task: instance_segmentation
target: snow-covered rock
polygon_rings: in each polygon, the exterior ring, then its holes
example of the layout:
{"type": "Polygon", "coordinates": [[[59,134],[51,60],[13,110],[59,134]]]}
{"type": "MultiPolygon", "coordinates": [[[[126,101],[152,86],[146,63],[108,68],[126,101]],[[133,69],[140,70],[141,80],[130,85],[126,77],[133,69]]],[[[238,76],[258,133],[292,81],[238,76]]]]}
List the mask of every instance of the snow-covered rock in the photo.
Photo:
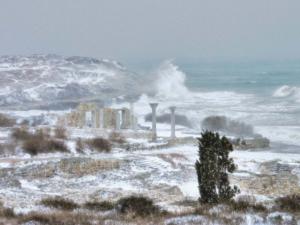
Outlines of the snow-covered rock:
{"type": "Polygon", "coordinates": [[[75,56],[73,57],[65,57],[54,55],[34,55],[30,56],[0,56],[0,106],[12,106],[29,104],[32,106],[62,106],[82,100],[96,100],[105,102],[108,99],[114,98],[125,94],[127,97],[135,95],[140,89],[143,83],[137,74],[130,72],[118,62],[104,59],[100,60],[92,58],[75,56]]]}

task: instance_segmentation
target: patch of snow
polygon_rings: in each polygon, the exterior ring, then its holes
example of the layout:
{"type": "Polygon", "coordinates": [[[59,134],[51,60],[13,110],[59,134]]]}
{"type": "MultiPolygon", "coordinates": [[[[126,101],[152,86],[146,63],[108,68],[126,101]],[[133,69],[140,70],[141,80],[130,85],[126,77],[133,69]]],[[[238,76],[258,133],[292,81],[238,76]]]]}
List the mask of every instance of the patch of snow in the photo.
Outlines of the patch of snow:
{"type": "Polygon", "coordinates": [[[271,221],[277,218],[281,218],[283,220],[284,224],[287,223],[291,222],[293,219],[293,218],[290,214],[282,212],[272,212],[274,213],[270,213],[267,218],[270,222],[271,221]]]}
{"type": "Polygon", "coordinates": [[[11,163],[5,162],[0,162],[0,168],[8,168],[12,167],[11,163]]]}
{"type": "Polygon", "coordinates": [[[205,222],[207,222],[205,217],[204,216],[194,215],[189,215],[187,216],[177,217],[168,219],[163,223],[166,225],[178,225],[195,224],[205,224],[205,222]]]}
{"type": "Polygon", "coordinates": [[[184,195],[188,197],[199,198],[199,195],[198,184],[196,180],[192,180],[194,181],[185,182],[178,185],[184,195]]]}
{"type": "Polygon", "coordinates": [[[26,180],[22,179],[20,179],[21,187],[25,189],[34,190],[36,191],[41,190],[39,188],[30,182],[26,180]]]}

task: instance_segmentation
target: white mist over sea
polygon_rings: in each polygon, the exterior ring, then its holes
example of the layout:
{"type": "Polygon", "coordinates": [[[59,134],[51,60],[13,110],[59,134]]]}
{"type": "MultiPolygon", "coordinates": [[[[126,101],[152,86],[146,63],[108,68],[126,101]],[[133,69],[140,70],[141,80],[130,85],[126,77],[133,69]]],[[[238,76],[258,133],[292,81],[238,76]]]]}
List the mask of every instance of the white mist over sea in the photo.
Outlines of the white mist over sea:
{"type": "Polygon", "coordinates": [[[141,116],[147,113],[147,105],[149,101],[159,101],[158,114],[168,113],[168,106],[175,105],[177,109],[176,113],[187,116],[190,119],[195,130],[201,131],[201,122],[205,117],[215,115],[223,116],[249,124],[253,125],[255,132],[269,138],[274,146],[288,145],[295,151],[300,151],[300,65],[294,64],[238,64],[234,65],[223,64],[177,65],[170,61],[166,61],[156,71],[152,73],[155,78],[153,96],[149,96],[145,92],[136,103],[136,110],[141,116]]]}

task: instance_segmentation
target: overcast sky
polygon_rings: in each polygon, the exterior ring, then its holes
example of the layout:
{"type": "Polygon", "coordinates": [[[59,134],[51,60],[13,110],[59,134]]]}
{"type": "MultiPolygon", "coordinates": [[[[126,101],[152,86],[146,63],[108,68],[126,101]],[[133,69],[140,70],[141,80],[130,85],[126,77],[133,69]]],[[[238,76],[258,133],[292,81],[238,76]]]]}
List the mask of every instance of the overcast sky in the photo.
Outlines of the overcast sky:
{"type": "Polygon", "coordinates": [[[66,55],[76,55],[111,58],[125,62],[169,59],[190,60],[255,60],[268,59],[275,60],[300,59],[300,0],[106,0],[0,0],[0,55],[15,54],[51,53],[66,55]]]}

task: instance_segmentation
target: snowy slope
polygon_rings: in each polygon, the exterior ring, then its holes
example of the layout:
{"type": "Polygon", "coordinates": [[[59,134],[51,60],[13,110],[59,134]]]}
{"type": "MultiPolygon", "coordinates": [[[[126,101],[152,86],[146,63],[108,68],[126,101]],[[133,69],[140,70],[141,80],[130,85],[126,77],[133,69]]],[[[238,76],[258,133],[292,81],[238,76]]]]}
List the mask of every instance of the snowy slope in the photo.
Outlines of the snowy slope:
{"type": "Polygon", "coordinates": [[[65,57],[54,55],[34,55],[30,56],[4,56],[0,57],[0,106],[7,106],[35,104],[51,104],[57,102],[79,101],[81,99],[96,99],[100,101],[106,99],[123,95],[128,96],[135,95],[142,83],[138,78],[137,74],[132,73],[119,63],[111,60],[101,60],[85,57],[65,57]]]}

